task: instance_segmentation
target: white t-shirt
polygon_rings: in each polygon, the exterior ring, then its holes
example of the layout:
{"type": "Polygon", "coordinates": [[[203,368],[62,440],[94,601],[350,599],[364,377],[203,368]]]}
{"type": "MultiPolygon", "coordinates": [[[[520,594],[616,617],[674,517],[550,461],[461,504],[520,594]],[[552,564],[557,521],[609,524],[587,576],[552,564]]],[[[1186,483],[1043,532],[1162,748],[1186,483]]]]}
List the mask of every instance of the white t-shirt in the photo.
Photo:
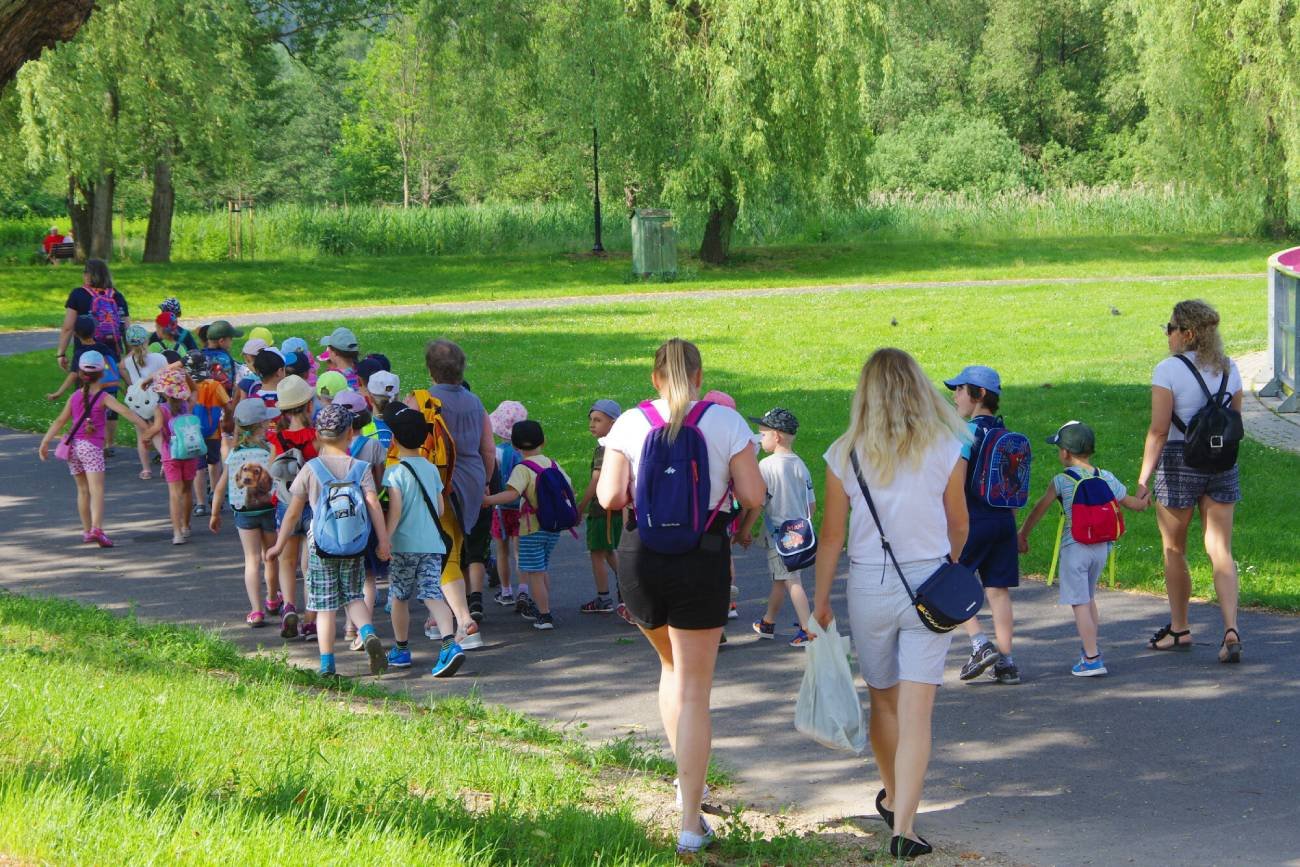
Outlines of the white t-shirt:
{"type": "MultiPolygon", "coordinates": [[[[729,463],[731,458],[746,448],[752,448],[752,433],[743,417],[736,411],[720,405],[713,405],[701,417],[699,427],[706,442],[709,461],[710,489],[709,503],[714,507],[724,497],[730,481],[729,463]]],[[[631,474],[630,481],[634,490],[644,441],[653,428],[640,408],[633,408],[621,414],[603,441],[606,448],[621,452],[629,462],[631,474]]],[[[652,404],[664,419],[668,420],[669,412],[666,400],[655,399],[652,404]]],[[[730,503],[724,503],[721,511],[730,512],[730,503]]]]}
{"type": "MultiPolygon", "coordinates": [[[[1194,414],[1206,404],[1205,394],[1192,373],[1182,361],[1172,356],[1161,361],[1153,371],[1152,384],[1172,391],[1174,403],[1173,411],[1184,424],[1188,423],[1194,414]]],[[[1230,397],[1243,389],[1242,378],[1235,363],[1229,358],[1229,372],[1227,393],[1230,397]]],[[[1197,365],[1211,393],[1216,395],[1222,378],[1221,372],[1207,370],[1197,365]]],[[[1176,442],[1185,440],[1184,433],[1171,423],[1168,434],[1168,441],[1176,442]]],[[[1182,354],[1196,364],[1196,352],[1189,351],[1182,354]]]]}
{"type": "Polygon", "coordinates": [[[815,495],[810,473],[802,460],[795,454],[771,454],[759,462],[759,471],[767,486],[767,496],[764,509],[764,516],[769,532],[786,521],[810,516],[815,504],[815,495]]]}
{"type": "MultiPolygon", "coordinates": [[[[907,464],[898,465],[890,484],[886,487],[872,481],[871,466],[864,464],[862,468],[872,494],[872,498],[896,558],[900,563],[944,557],[950,553],[944,495],[948,480],[961,454],[963,443],[955,437],[935,443],[916,468],[907,464]]],[[[870,511],[850,465],[842,469],[835,462],[831,449],[823,456],[831,473],[836,475],[849,498],[851,511],[847,548],[851,562],[875,566],[888,562],[870,511]]]]}
{"type": "Polygon", "coordinates": [[[132,385],[139,385],[144,379],[155,375],[167,366],[166,358],[162,354],[150,352],[146,354],[145,360],[142,366],[136,364],[134,358],[128,353],[123,360],[122,366],[129,376],[132,385]]]}

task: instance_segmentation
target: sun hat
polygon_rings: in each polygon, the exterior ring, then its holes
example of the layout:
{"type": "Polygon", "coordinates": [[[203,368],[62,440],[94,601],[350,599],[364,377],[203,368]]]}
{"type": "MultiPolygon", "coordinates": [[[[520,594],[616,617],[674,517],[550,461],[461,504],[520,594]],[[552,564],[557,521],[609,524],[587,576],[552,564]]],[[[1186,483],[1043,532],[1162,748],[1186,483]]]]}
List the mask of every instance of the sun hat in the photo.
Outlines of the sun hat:
{"type": "Polygon", "coordinates": [[[1057,432],[1046,439],[1047,444],[1056,445],[1075,455],[1083,455],[1092,454],[1095,450],[1095,433],[1089,426],[1082,422],[1075,420],[1070,420],[1059,428],[1057,432]]]}
{"type": "Polygon", "coordinates": [[[249,338],[243,345],[240,351],[242,355],[250,355],[255,356],[261,351],[268,348],[269,346],[266,340],[261,338],[249,338]]]}
{"type": "Polygon", "coordinates": [[[143,346],[148,342],[149,332],[144,326],[137,324],[132,324],[127,329],[125,333],[125,341],[128,346],[143,346]]]}
{"type": "Polygon", "coordinates": [[[774,407],[768,411],[761,417],[749,417],[749,421],[761,427],[788,434],[797,434],[799,423],[797,417],[789,411],[780,407],[774,407]]]}
{"type": "Polygon", "coordinates": [[[239,401],[235,409],[235,420],[238,425],[247,427],[279,417],[280,413],[279,408],[267,406],[261,398],[253,397],[239,401]]]}
{"type": "Polygon", "coordinates": [[[498,406],[489,416],[490,424],[493,434],[504,440],[511,439],[514,425],[528,418],[528,413],[524,405],[518,401],[509,400],[501,402],[498,406]]]}
{"type": "Polygon", "coordinates": [[[514,447],[521,450],[528,450],[540,448],[545,441],[544,433],[541,424],[534,420],[525,420],[517,422],[513,427],[511,434],[511,442],[514,447]]]}
{"type": "Polygon", "coordinates": [[[304,405],[313,399],[314,393],[310,385],[301,377],[295,374],[291,374],[279,382],[276,388],[277,406],[282,410],[293,409],[304,405]]]}
{"type": "Polygon", "coordinates": [[[298,337],[290,337],[283,341],[280,348],[285,353],[295,353],[305,355],[309,353],[309,345],[305,339],[298,337]]]}
{"type": "Polygon", "coordinates": [[[346,377],[340,372],[332,370],[319,375],[316,392],[322,399],[331,400],[333,396],[348,388],[346,377]]]}
{"type": "Polygon", "coordinates": [[[343,406],[331,404],[323,408],[317,416],[315,422],[315,428],[319,436],[324,439],[338,439],[351,429],[354,419],[354,412],[343,406]]]}
{"type": "Polygon", "coordinates": [[[342,406],[350,410],[354,413],[360,413],[368,410],[368,405],[364,397],[357,392],[350,389],[345,389],[335,394],[331,402],[333,405],[342,406]]]}
{"type": "Polygon", "coordinates": [[[267,328],[263,326],[257,326],[249,329],[248,336],[251,339],[262,339],[268,346],[273,344],[272,332],[267,328]]]}
{"type": "Polygon", "coordinates": [[[972,385],[1000,395],[1001,387],[1000,377],[996,370],[990,367],[981,365],[973,365],[965,367],[956,377],[943,382],[950,391],[964,385],[972,385]]]}
{"type": "Polygon", "coordinates": [[[173,297],[168,297],[158,305],[160,311],[172,313],[178,319],[182,314],[181,304],[177,298],[173,297]]]}
{"type": "Polygon", "coordinates": [[[243,332],[235,328],[227,320],[216,320],[208,326],[205,339],[210,340],[220,340],[228,337],[233,338],[243,337],[243,332]]]}
{"type": "Polygon", "coordinates": [[[616,419],[620,416],[622,411],[620,405],[612,399],[599,399],[594,402],[590,408],[588,413],[595,411],[601,412],[612,419],[616,419]]]}
{"type": "Polygon", "coordinates": [[[156,375],[153,384],[153,390],[169,398],[181,400],[189,398],[191,393],[185,374],[180,368],[168,367],[156,375]]]}
{"type": "Polygon", "coordinates": [[[346,352],[354,353],[359,350],[359,343],[353,331],[341,325],[332,332],[321,339],[320,344],[325,347],[336,349],[346,352]]]}
{"type": "Polygon", "coordinates": [[[394,438],[402,447],[410,449],[420,448],[428,438],[429,424],[421,412],[399,403],[391,403],[384,410],[383,419],[393,433],[394,438]]]}
{"type": "Polygon", "coordinates": [[[717,390],[712,390],[703,396],[702,400],[710,402],[733,409],[737,408],[736,401],[727,393],[717,390]]]}
{"type": "Polygon", "coordinates": [[[367,390],[374,396],[383,396],[392,399],[396,398],[400,390],[400,379],[396,374],[383,370],[378,370],[365,380],[367,390]]]}
{"type": "Polygon", "coordinates": [[[89,350],[81,354],[78,363],[78,369],[87,372],[94,372],[104,370],[106,362],[103,354],[95,350],[89,350]]]}

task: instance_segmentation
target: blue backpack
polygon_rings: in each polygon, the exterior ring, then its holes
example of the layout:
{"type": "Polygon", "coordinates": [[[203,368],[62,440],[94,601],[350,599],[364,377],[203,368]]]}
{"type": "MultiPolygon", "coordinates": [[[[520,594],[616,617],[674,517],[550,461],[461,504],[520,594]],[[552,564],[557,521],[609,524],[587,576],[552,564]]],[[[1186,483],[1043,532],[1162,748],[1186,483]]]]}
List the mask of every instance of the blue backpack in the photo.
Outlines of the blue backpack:
{"type": "Polygon", "coordinates": [[[372,437],[362,434],[354,437],[350,445],[349,450],[350,456],[354,458],[358,458],[360,454],[372,437]]]}
{"type": "Polygon", "coordinates": [[[972,445],[972,458],[968,471],[968,489],[974,500],[989,507],[1003,509],[1018,509],[1025,506],[1029,495],[1032,454],[1029,440],[1025,435],[1008,430],[999,416],[986,426],[980,425],[981,433],[972,445]]]}
{"type": "Polygon", "coordinates": [[[730,488],[710,511],[710,477],[707,444],[699,426],[700,419],[713,404],[707,401],[697,402],[688,413],[676,438],[669,442],[669,426],[650,401],[644,401],[638,407],[653,427],[643,443],[634,496],[636,527],[641,541],[648,549],[665,554],[679,554],[695,550],[723,504],[730,499],[730,488]]]}
{"type": "Polygon", "coordinates": [[[521,464],[536,474],[535,493],[537,504],[534,509],[525,499],[523,507],[525,512],[533,512],[542,531],[556,531],[571,530],[578,524],[580,516],[573,491],[558,465],[552,461],[551,465],[545,468],[530,460],[523,460],[521,464]]]}
{"type": "Polygon", "coordinates": [[[337,479],[320,459],[316,458],[304,465],[315,474],[320,486],[318,501],[312,505],[311,532],[317,553],[321,558],[336,559],[356,557],[364,553],[371,529],[371,521],[361,484],[365,474],[371,470],[368,464],[354,460],[345,479],[337,479]]]}
{"type": "MultiPolygon", "coordinates": [[[[494,474],[495,492],[503,491],[514,469],[522,460],[520,453],[511,444],[503,443],[496,446],[497,468],[494,474]]],[[[518,511],[522,501],[518,499],[499,508],[510,511],[518,511]]]]}

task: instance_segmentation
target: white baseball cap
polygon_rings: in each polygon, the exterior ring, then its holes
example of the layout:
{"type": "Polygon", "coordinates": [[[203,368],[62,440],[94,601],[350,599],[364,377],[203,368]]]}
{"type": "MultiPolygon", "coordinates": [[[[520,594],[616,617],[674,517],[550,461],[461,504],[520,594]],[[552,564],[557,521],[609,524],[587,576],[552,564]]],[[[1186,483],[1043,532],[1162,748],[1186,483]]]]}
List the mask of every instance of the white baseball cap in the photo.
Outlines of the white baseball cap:
{"type": "Polygon", "coordinates": [[[373,395],[394,398],[398,395],[400,387],[400,381],[397,375],[388,371],[380,370],[371,375],[366,384],[367,390],[373,395]]]}

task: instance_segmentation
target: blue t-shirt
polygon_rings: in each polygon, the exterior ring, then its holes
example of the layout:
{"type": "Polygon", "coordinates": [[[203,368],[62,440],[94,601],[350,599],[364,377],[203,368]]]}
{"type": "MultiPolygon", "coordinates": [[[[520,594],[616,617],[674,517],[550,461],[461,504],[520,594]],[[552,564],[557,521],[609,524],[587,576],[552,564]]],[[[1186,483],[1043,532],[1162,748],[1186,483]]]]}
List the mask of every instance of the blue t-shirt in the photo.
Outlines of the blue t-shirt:
{"type": "MultiPolygon", "coordinates": [[[[446,554],[446,548],[416,479],[408,468],[399,463],[388,468],[384,476],[384,488],[399,490],[403,511],[391,537],[391,550],[398,553],[425,553],[446,554]]],[[[443,486],[437,468],[424,457],[401,458],[414,470],[433,504],[438,507],[443,486]]]]}
{"type": "MultiPolygon", "coordinates": [[[[1052,484],[1064,511],[1065,520],[1062,544],[1076,544],[1071,532],[1072,520],[1071,513],[1076,486],[1080,482],[1063,472],[1058,474],[1052,479],[1052,484]]],[[[1106,482],[1117,501],[1127,496],[1127,489],[1111,472],[1097,468],[1098,476],[1106,482]]],[[[1086,479],[1090,474],[1082,468],[1074,468],[1086,479]]]]}
{"type": "Polygon", "coordinates": [[[973,441],[962,445],[961,457],[968,461],[965,491],[969,518],[973,522],[979,521],[984,522],[1001,521],[1015,525],[1015,510],[991,506],[973,494],[970,483],[975,469],[975,460],[986,433],[989,429],[999,426],[998,417],[978,415],[968,420],[968,427],[973,441]]]}
{"type": "Polygon", "coordinates": [[[203,354],[212,362],[217,363],[222,369],[225,379],[223,384],[233,388],[235,381],[236,366],[233,356],[227,351],[218,347],[207,347],[202,350],[203,354]]]}

